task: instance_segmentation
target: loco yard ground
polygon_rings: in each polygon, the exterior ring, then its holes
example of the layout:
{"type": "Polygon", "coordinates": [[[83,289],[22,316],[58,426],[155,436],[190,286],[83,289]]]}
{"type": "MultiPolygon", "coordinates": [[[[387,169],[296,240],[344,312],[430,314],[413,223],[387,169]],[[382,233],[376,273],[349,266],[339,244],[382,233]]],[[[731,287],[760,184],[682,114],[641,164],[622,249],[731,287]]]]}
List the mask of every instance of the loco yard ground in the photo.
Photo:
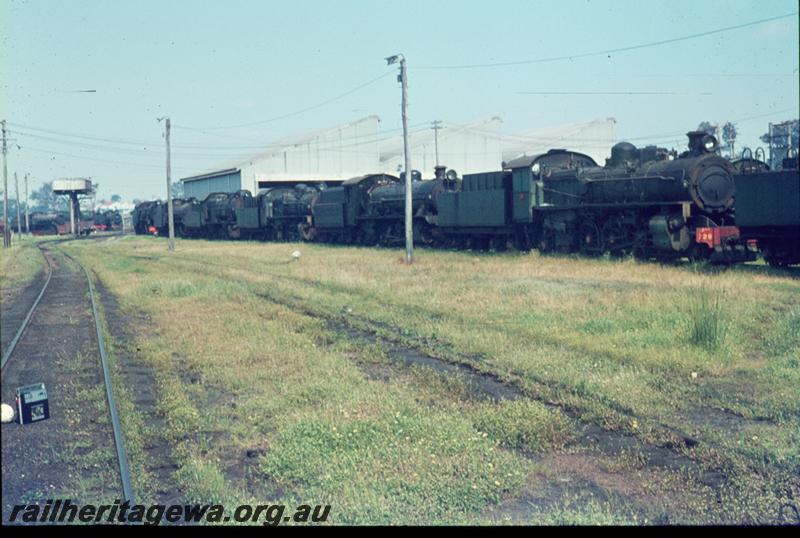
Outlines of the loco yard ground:
{"type": "MultiPolygon", "coordinates": [[[[406,267],[398,250],[313,245],[178,241],[176,253],[167,253],[165,240],[147,237],[102,237],[58,245],[94,273],[108,333],[110,357],[137,502],[189,502],[331,504],[331,521],[341,523],[799,523],[800,483],[800,283],[797,272],[750,265],[721,271],[614,260],[419,250],[417,263],[406,267]],[[293,263],[290,253],[297,248],[303,255],[293,263]]],[[[78,361],[67,377],[74,389],[96,390],[78,361]]],[[[114,457],[109,437],[88,453],[114,457]]],[[[3,425],[3,477],[6,482],[6,429],[3,425]]],[[[53,437],[46,444],[67,445],[70,439],[53,437]]],[[[66,482],[63,488],[85,491],[87,486],[66,482]]],[[[119,479],[107,474],[106,487],[116,486],[119,479]]],[[[81,465],[93,459],[74,453],[81,465]]],[[[88,481],[92,467],[77,473],[88,481]]]]}
{"type": "Polygon", "coordinates": [[[12,264],[33,270],[21,273],[14,279],[4,277],[4,283],[14,280],[28,282],[27,287],[17,286],[12,292],[3,294],[2,313],[2,346],[3,352],[2,401],[14,406],[15,388],[41,382],[47,387],[52,414],[49,420],[24,426],[14,423],[2,425],[2,511],[5,522],[15,504],[35,503],[57,498],[68,498],[80,503],[111,502],[117,498],[131,498],[129,488],[122,488],[119,462],[128,465],[123,455],[116,454],[114,420],[109,420],[105,379],[99,359],[104,349],[98,338],[92,297],[87,279],[88,275],[79,264],[46,242],[35,244],[27,241],[16,248],[22,259],[43,256],[46,263],[37,273],[35,264],[12,264]]]}

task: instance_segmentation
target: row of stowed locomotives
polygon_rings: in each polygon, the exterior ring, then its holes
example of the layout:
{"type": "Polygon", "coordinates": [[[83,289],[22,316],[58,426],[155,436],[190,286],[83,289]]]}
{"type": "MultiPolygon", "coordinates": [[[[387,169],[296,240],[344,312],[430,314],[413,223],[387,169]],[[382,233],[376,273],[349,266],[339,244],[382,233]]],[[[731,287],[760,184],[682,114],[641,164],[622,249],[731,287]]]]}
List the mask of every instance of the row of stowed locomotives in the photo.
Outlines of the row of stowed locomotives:
{"type": "MultiPolygon", "coordinates": [[[[34,235],[65,235],[71,233],[70,229],[71,225],[69,211],[35,211],[29,214],[30,232],[34,235]]],[[[116,210],[99,210],[92,212],[81,211],[77,219],[79,234],[86,235],[98,231],[116,231],[122,229],[122,214],[116,210]]],[[[16,221],[11,221],[12,231],[17,232],[16,221]]],[[[25,231],[24,219],[22,229],[25,231]]]]}
{"type": "MultiPolygon", "coordinates": [[[[312,199],[317,193],[316,189],[302,185],[291,187],[278,187],[263,190],[255,196],[245,190],[229,193],[211,193],[202,201],[192,198],[173,199],[173,215],[175,234],[187,238],[234,239],[240,238],[285,241],[294,241],[302,239],[302,225],[306,225],[312,199]]],[[[138,204],[132,215],[134,229],[137,234],[168,235],[168,205],[160,200],[138,204]]]]}
{"type": "MultiPolygon", "coordinates": [[[[685,257],[726,263],[754,259],[754,240],[760,244],[771,263],[795,263],[797,229],[787,228],[787,223],[800,224],[797,171],[786,173],[782,182],[759,161],[749,160],[732,163],[717,155],[717,139],[703,132],[690,132],[688,151],[681,154],[652,146],[639,149],[625,141],[614,146],[605,166],[599,166],[591,157],[574,151],[558,150],[505,163],[500,171],[463,175],[438,167],[434,179],[421,180],[418,171],[412,174],[412,203],[415,243],[435,246],[503,249],[510,245],[522,250],[536,248],[543,252],[625,255],[630,254],[640,258],[669,260],[685,257]],[[751,227],[740,231],[734,219],[734,203],[751,227]],[[773,215],[776,201],[788,206],[779,220],[773,215]],[[739,187],[738,181],[752,185],[751,189],[739,187]],[[774,193],[766,200],[764,190],[774,193]],[[751,215],[755,207],[762,214],[751,215]]],[[[270,240],[297,240],[374,245],[398,245],[404,242],[405,189],[403,175],[368,174],[322,190],[304,186],[268,188],[254,197],[248,191],[210,194],[204,201],[176,199],[174,207],[176,231],[184,237],[256,238],[270,240]]],[[[138,205],[133,217],[137,233],[166,232],[166,205],[158,201],[138,205]]]]}
{"type": "MultiPolygon", "coordinates": [[[[511,244],[522,250],[536,248],[543,252],[579,252],[589,255],[609,254],[616,255],[632,254],[642,258],[674,259],[686,256],[731,261],[752,257],[745,244],[729,240],[712,246],[695,241],[697,229],[733,226],[734,168],[728,161],[716,155],[717,141],[706,133],[690,133],[690,149],[678,157],[661,148],[650,147],[639,150],[629,143],[616,144],[606,165],[601,167],[588,155],[564,150],[552,150],[544,154],[521,158],[506,164],[501,171],[463,175],[461,179],[439,167],[435,180],[412,181],[415,242],[440,246],[502,249],[511,244]]],[[[355,177],[338,187],[322,191],[312,205],[312,230],[306,237],[326,242],[377,244],[403,243],[404,183],[384,174],[355,177]]]]}

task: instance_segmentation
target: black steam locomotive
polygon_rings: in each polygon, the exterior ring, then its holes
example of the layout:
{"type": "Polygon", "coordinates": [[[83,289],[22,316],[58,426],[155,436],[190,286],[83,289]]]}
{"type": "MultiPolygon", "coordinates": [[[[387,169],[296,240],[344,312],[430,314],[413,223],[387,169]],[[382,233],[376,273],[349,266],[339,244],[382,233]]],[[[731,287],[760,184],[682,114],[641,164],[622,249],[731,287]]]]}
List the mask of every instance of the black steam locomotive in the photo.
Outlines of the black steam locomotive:
{"type": "Polygon", "coordinates": [[[737,241],[734,225],[734,168],[730,162],[716,154],[717,140],[704,132],[689,132],[689,150],[678,156],[656,147],[639,148],[624,142],[614,146],[606,166],[552,171],[539,177],[536,187],[538,198],[533,208],[541,214],[538,246],[543,251],[579,251],[589,255],[608,253],[613,255],[628,254],[643,258],[669,259],[682,257],[738,260],[749,256],[747,249],[737,241]],[[712,246],[696,240],[708,229],[725,230],[726,241],[712,246]]]}

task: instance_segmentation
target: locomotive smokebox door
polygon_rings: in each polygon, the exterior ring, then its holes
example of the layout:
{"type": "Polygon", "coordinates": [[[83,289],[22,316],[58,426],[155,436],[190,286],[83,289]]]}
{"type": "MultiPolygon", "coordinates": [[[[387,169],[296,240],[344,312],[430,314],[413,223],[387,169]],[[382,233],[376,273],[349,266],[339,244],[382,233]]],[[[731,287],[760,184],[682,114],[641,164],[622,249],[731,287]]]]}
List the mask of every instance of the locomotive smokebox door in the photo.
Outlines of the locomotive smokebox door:
{"type": "Polygon", "coordinates": [[[19,424],[27,424],[44,420],[49,418],[49,405],[47,392],[44,383],[40,383],[16,388],[16,400],[18,411],[19,424]]]}

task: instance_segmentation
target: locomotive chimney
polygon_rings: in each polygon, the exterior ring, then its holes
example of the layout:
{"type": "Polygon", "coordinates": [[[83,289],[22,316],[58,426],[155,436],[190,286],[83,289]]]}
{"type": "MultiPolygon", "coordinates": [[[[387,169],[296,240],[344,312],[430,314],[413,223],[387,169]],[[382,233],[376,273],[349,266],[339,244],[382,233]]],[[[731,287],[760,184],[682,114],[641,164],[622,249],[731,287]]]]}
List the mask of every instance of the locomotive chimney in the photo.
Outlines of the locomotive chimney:
{"type": "Polygon", "coordinates": [[[435,169],[435,179],[440,180],[445,179],[446,166],[436,166],[435,169]]]}
{"type": "Polygon", "coordinates": [[[714,136],[704,131],[692,131],[687,133],[687,137],[689,138],[689,144],[690,153],[694,155],[700,155],[706,153],[712,153],[716,151],[718,147],[718,141],[714,136]]]}

